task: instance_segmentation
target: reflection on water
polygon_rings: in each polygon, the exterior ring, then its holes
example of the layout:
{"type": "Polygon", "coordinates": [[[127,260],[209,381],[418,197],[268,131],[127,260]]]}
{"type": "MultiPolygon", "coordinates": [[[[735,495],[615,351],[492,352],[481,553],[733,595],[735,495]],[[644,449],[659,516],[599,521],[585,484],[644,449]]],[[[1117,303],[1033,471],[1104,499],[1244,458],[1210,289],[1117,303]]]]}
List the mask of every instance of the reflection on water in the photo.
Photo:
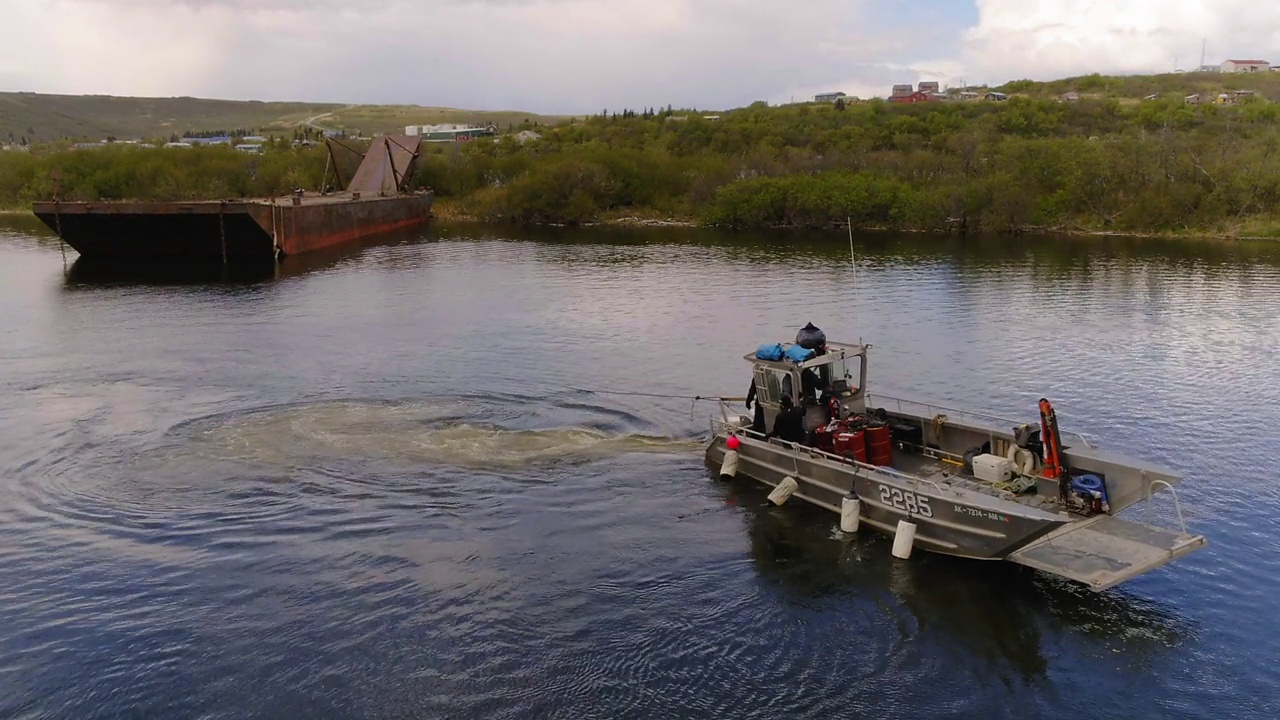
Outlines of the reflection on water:
{"type": "Polygon", "coordinates": [[[734,504],[748,508],[747,527],[753,563],[760,574],[802,604],[821,597],[834,604],[852,596],[875,601],[864,603],[875,626],[899,628],[909,619],[909,634],[938,634],[986,661],[1005,662],[1026,680],[1043,676],[1049,671],[1052,648],[1046,648],[1045,635],[1079,635],[1113,648],[1123,648],[1129,663],[1148,667],[1155,658],[1172,652],[1193,633],[1186,619],[1155,599],[1135,597],[1123,589],[1101,595],[1010,563],[967,560],[916,552],[908,562],[893,559],[890,540],[870,531],[848,536],[840,532],[833,516],[805,507],[776,508],[767,503],[765,490],[744,482],[722,483],[722,489],[734,504]]]}
{"type": "Polygon", "coordinates": [[[185,285],[222,283],[241,284],[288,278],[331,269],[358,258],[371,249],[392,248],[416,241],[420,236],[416,230],[396,230],[375,235],[353,242],[296,255],[286,256],[277,261],[270,259],[240,260],[225,265],[218,259],[162,260],[135,258],[84,257],[71,252],[73,259],[66,274],[67,288],[125,285],[185,285]]]}

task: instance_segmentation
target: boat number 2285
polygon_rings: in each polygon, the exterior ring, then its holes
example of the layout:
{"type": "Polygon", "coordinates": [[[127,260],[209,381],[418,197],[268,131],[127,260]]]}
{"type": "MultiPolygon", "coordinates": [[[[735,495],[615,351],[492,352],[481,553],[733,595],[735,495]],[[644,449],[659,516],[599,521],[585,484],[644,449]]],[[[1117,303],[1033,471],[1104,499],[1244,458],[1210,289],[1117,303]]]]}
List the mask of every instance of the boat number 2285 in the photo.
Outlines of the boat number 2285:
{"type": "Polygon", "coordinates": [[[879,485],[879,498],[881,503],[898,509],[913,515],[918,515],[924,517],[933,517],[929,503],[929,498],[912,492],[890,487],[885,485],[879,485]]]}

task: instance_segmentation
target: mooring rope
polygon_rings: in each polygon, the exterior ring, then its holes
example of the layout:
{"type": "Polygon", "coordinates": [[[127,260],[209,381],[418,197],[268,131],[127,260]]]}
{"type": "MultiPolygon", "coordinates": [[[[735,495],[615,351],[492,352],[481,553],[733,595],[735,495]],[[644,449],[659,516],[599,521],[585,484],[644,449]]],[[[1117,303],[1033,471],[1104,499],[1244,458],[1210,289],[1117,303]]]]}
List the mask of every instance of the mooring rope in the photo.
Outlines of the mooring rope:
{"type": "Polygon", "coordinates": [[[729,397],[714,395],[695,395],[652,393],[648,392],[599,390],[571,387],[565,387],[568,389],[589,394],[647,397],[669,399],[677,399],[698,401],[711,400],[731,402],[736,401],[745,401],[743,397],[729,397]]]}
{"type": "Polygon", "coordinates": [[[703,401],[732,402],[740,402],[745,401],[745,397],[729,397],[714,395],[693,395],[658,393],[634,391],[598,390],[566,386],[560,386],[565,389],[588,394],[623,396],[684,400],[690,401],[690,419],[693,419],[698,403],[703,401]]]}

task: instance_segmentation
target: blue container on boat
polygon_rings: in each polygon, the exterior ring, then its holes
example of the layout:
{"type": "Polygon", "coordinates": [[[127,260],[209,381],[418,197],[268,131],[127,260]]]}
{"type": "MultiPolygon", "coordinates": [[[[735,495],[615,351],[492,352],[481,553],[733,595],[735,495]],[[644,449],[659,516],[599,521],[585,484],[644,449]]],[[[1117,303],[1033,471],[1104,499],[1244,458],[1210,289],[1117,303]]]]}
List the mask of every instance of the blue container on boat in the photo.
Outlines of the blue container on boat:
{"type": "Polygon", "coordinates": [[[755,355],[757,359],[769,361],[778,361],[782,360],[784,353],[781,344],[775,343],[770,344],[763,344],[758,347],[755,355]]]}
{"type": "Polygon", "coordinates": [[[798,363],[812,359],[816,354],[815,350],[804,348],[798,345],[793,345],[786,349],[785,357],[789,360],[798,363]]]}
{"type": "Polygon", "coordinates": [[[1102,478],[1095,474],[1089,473],[1073,477],[1071,483],[1072,489],[1076,492],[1092,496],[1092,492],[1096,491],[1100,493],[1103,500],[1106,500],[1106,493],[1104,484],[1102,478]]]}

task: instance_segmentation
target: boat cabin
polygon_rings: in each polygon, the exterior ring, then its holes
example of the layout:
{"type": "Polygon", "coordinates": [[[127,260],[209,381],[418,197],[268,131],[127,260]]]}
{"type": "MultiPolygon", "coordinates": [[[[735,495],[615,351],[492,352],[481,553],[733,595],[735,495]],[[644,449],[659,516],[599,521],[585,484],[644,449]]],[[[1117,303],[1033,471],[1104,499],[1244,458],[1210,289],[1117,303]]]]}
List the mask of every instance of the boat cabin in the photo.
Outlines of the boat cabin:
{"type": "Polygon", "coordinates": [[[821,350],[812,351],[812,357],[798,362],[787,358],[787,354],[797,351],[802,356],[807,353],[795,345],[782,344],[783,356],[780,360],[762,359],[757,352],[743,357],[753,365],[753,381],[757,402],[762,409],[766,431],[772,427],[781,407],[781,398],[785,395],[790,397],[797,406],[805,409],[805,426],[811,429],[823,426],[832,420],[833,409],[840,420],[866,411],[866,356],[869,345],[826,344],[821,350]]]}

